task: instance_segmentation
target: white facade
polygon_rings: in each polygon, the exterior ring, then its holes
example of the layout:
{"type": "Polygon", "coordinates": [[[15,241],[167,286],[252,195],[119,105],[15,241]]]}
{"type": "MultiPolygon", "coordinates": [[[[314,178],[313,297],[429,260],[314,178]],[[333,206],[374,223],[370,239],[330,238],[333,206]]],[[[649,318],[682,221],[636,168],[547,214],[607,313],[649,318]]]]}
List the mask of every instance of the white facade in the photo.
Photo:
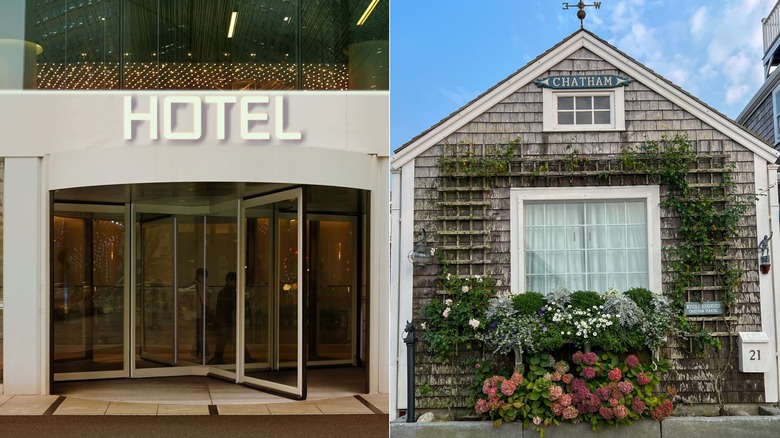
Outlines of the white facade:
{"type": "Polygon", "coordinates": [[[3,216],[4,306],[3,390],[7,394],[49,394],[51,376],[51,330],[50,225],[52,193],[64,189],[157,183],[201,182],[258,183],[280,186],[320,185],[364,190],[369,194],[367,274],[368,389],[372,394],[389,392],[388,376],[389,232],[386,219],[389,215],[388,92],[233,92],[0,91],[0,155],[5,163],[3,216]]]}

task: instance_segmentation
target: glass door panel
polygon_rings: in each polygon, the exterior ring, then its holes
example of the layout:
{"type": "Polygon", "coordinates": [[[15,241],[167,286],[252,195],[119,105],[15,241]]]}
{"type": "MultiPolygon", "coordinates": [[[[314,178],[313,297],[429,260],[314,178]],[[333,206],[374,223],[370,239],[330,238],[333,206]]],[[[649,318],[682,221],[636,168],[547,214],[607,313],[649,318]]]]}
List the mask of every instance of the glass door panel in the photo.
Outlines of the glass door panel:
{"type": "Polygon", "coordinates": [[[254,386],[297,398],[305,398],[305,355],[303,349],[304,325],[303,321],[304,287],[302,283],[302,243],[303,239],[301,190],[294,190],[246,201],[244,209],[246,233],[244,284],[245,317],[243,338],[246,351],[239,381],[254,386]]]}
{"type": "Polygon", "coordinates": [[[112,371],[124,371],[124,359],[124,218],[121,213],[57,212],[53,218],[52,231],[54,260],[52,269],[53,359],[53,372],[57,374],[112,371]]]}
{"type": "Polygon", "coordinates": [[[175,365],[177,361],[176,351],[177,297],[175,292],[173,255],[175,251],[175,243],[174,239],[175,219],[171,216],[147,218],[141,221],[139,238],[141,244],[140,251],[141,261],[138,265],[137,298],[137,334],[138,344],[136,362],[136,368],[152,367],[162,365],[175,365]]]}
{"type": "Polygon", "coordinates": [[[313,322],[310,326],[309,365],[353,364],[355,355],[356,325],[355,321],[357,268],[355,264],[356,234],[354,219],[347,217],[309,217],[310,252],[308,272],[311,278],[312,291],[309,300],[309,320],[313,322]]]}
{"type": "Polygon", "coordinates": [[[181,364],[196,364],[205,365],[210,352],[206,340],[206,330],[208,322],[206,317],[209,301],[212,297],[209,272],[206,266],[206,222],[204,216],[189,216],[177,215],[176,220],[175,265],[177,288],[177,355],[181,364]]]}

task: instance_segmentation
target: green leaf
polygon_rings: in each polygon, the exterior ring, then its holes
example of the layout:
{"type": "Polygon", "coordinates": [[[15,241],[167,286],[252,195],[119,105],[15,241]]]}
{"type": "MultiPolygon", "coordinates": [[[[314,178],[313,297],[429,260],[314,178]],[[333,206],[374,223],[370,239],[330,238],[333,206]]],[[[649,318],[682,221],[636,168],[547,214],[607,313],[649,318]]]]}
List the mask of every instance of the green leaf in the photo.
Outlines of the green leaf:
{"type": "Polygon", "coordinates": [[[500,419],[495,420],[493,424],[494,429],[495,428],[498,428],[502,425],[503,421],[503,420],[499,418],[500,419]]]}

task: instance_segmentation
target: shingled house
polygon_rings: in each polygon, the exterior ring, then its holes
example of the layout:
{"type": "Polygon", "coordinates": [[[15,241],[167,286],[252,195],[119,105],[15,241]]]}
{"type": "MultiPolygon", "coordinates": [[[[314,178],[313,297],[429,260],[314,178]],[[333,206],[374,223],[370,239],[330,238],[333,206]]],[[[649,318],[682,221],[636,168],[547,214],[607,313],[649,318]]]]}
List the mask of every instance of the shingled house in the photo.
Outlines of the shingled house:
{"type": "MultiPolygon", "coordinates": [[[[680,277],[680,249],[707,232],[681,227],[681,214],[665,202],[675,195],[657,170],[667,164],[656,162],[641,168],[628,164],[629,151],[648,150],[642,146],[681,142],[692,148],[683,182],[698,199],[710,200],[723,212],[729,202],[745,203],[731,230],[725,230],[721,240],[708,242],[721,250],[716,265],[700,266],[685,273],[689,281],[676,295],[678,311],[687,317],[687,326],[670,331],[665,344],[658,353],[673,365],[666,379],[689,401],[699,403],[761,403],[778,401],[778,383],[776,315],[780,275],[770,262],[780,248],[778,220],[777,152],[761,139],[589,31],[579,30],[434,126],[397,149],[392,159],[393,191],[391,317],[398,328],[390,331],[397,358],[391,365],[391,408],[401,413],[406,406],[406,347],[401,336],[407,321],[424,322],[421,310],[429,301],[439,299],[437,277],[441,268],[434,260],[419,268],[406,259],[421,242],[447,260],[453,275],[492,275],[501,293],[548,292],[557,287],[601,292],[639,287],[670,295],[680,277]],[[744,339],[759,339],[763,350],[760,371],[741,366],[746,353],[737,346],[744,339]],[[720,353],[696,351],[690,329],[721,341],[720,353]],[[731,365],[719,382],[713,378],[724,365],[731,365]]],[[[423,341],[417,345],[416,375],[428,390],[416,394],[417,409],[443,407],[440,387],[468,374],[434,362],[423,341]]]]}

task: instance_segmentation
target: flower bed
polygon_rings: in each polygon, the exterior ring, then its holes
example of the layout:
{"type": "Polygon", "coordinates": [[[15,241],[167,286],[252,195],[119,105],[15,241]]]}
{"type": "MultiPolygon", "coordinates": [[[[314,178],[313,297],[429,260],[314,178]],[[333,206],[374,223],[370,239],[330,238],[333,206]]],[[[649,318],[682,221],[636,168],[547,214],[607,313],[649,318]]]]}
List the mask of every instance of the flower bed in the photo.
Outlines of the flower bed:
{"type": "Polygon", "coordinates": [[[571,358],[571,364],[566,361],[555,362],[549,355],[535,355],[529,358],[529,371],[526,377],[516,371],[509,377],[495,375],[484,380],[480,395],[475,404],[475,411],[479,414],[489,416],[497,427],[506,422],[522,421],[524,428],[531,427],[543,434],[545,427],[565,421],[576,423],[588,423],[595,429],[608,425],[625,425],[641,418],[651,418],[659,421],[671,415],[673,409],[672,400],[676,393],[671,387],[663,395],[654,395],[652,390],[660,384],[659,374],[666,371],[666,365],[656,360],[645,366],[635,355],[629,355],[621,362],[615,354],[582,353],[578,351],[571,358]]]}

